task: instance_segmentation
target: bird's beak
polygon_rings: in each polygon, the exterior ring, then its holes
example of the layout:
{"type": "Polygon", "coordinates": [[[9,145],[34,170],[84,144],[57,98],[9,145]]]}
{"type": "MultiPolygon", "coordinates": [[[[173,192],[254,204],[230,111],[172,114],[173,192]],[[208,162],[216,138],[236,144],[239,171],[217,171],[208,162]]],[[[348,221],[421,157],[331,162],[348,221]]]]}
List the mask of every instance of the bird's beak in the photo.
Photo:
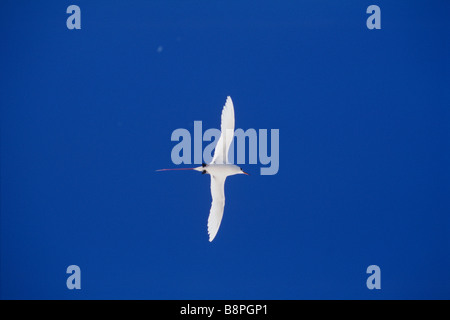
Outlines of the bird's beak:
{"type": "Polygon", "coordinates": [[[243,173],[249,176],[250,176],[250,174],[243,171],[242,170],[243,173]]]}

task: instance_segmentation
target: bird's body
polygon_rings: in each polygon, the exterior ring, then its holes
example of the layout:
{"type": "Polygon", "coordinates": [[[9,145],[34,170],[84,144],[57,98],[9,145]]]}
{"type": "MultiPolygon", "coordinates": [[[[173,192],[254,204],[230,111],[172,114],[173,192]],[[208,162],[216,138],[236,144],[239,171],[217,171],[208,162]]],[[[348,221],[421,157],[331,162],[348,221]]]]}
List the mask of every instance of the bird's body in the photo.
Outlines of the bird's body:
{"type": "Polygon", "coordinates": [[[211,242],[216,236],[222,220],[224,210],[225,202],[224,184],[227,177],[232,175],[241,174],[248,174],[239,167],[233,164],[230,164],[228,160],[228,152],[234,136],[234,107],[231,98],[227,97],[226,103],[222,111],[221,124],[221,135],[216,146],[213,158],[210,164],[203,164],[202,166],[194,168],[168,169],[163,169],[158,171],[169,170],[195,170],[211,176],[211,189],[212,203],[210,213],[208,219],[208,227],[209,241],[211,242]]]}
{"type": "Polygon", "coordinates": [[[194,170],[202,172],[209,174],[213,176],[224,176],[225,178],[228,176],[242,173],[241,168],[235,165],[231,164],[210,164],[205,166],[194,168],[194,170]]]}

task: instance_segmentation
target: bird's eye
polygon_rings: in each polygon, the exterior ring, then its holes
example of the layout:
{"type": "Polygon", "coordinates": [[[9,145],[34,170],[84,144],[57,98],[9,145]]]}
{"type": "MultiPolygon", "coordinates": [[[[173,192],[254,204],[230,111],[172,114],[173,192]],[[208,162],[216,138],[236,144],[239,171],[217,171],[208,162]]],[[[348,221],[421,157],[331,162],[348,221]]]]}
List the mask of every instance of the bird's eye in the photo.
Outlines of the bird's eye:
{"type": "Polygon", "coordinates": [[[240,168],[241,171],[244,169],[240,168]]]}

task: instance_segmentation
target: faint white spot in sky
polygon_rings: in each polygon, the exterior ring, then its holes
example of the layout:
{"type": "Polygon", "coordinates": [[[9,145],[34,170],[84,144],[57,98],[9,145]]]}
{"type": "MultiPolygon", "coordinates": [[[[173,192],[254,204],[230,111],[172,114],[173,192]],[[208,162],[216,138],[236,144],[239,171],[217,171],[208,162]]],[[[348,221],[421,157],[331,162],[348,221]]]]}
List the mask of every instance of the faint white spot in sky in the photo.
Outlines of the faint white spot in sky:
{"type": "Polygon", "coordinates": [[[161,53],[163,50],[163,46],[158,46],[157,51],[159,53],[161,53]]]}

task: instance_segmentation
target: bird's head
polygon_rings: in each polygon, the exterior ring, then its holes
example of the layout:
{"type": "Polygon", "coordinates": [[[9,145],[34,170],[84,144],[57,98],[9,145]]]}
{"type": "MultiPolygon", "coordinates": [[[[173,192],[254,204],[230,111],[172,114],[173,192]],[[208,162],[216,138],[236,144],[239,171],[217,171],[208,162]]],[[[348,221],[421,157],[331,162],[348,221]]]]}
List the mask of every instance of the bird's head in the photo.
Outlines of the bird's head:
{"type": "Polygon", "coordinates": [[[249,174],[242,170],[244,169],[240,168],[239,167],[240,172],[239,170],[239,174],[242,174],[249,175],[249,174]]]}

